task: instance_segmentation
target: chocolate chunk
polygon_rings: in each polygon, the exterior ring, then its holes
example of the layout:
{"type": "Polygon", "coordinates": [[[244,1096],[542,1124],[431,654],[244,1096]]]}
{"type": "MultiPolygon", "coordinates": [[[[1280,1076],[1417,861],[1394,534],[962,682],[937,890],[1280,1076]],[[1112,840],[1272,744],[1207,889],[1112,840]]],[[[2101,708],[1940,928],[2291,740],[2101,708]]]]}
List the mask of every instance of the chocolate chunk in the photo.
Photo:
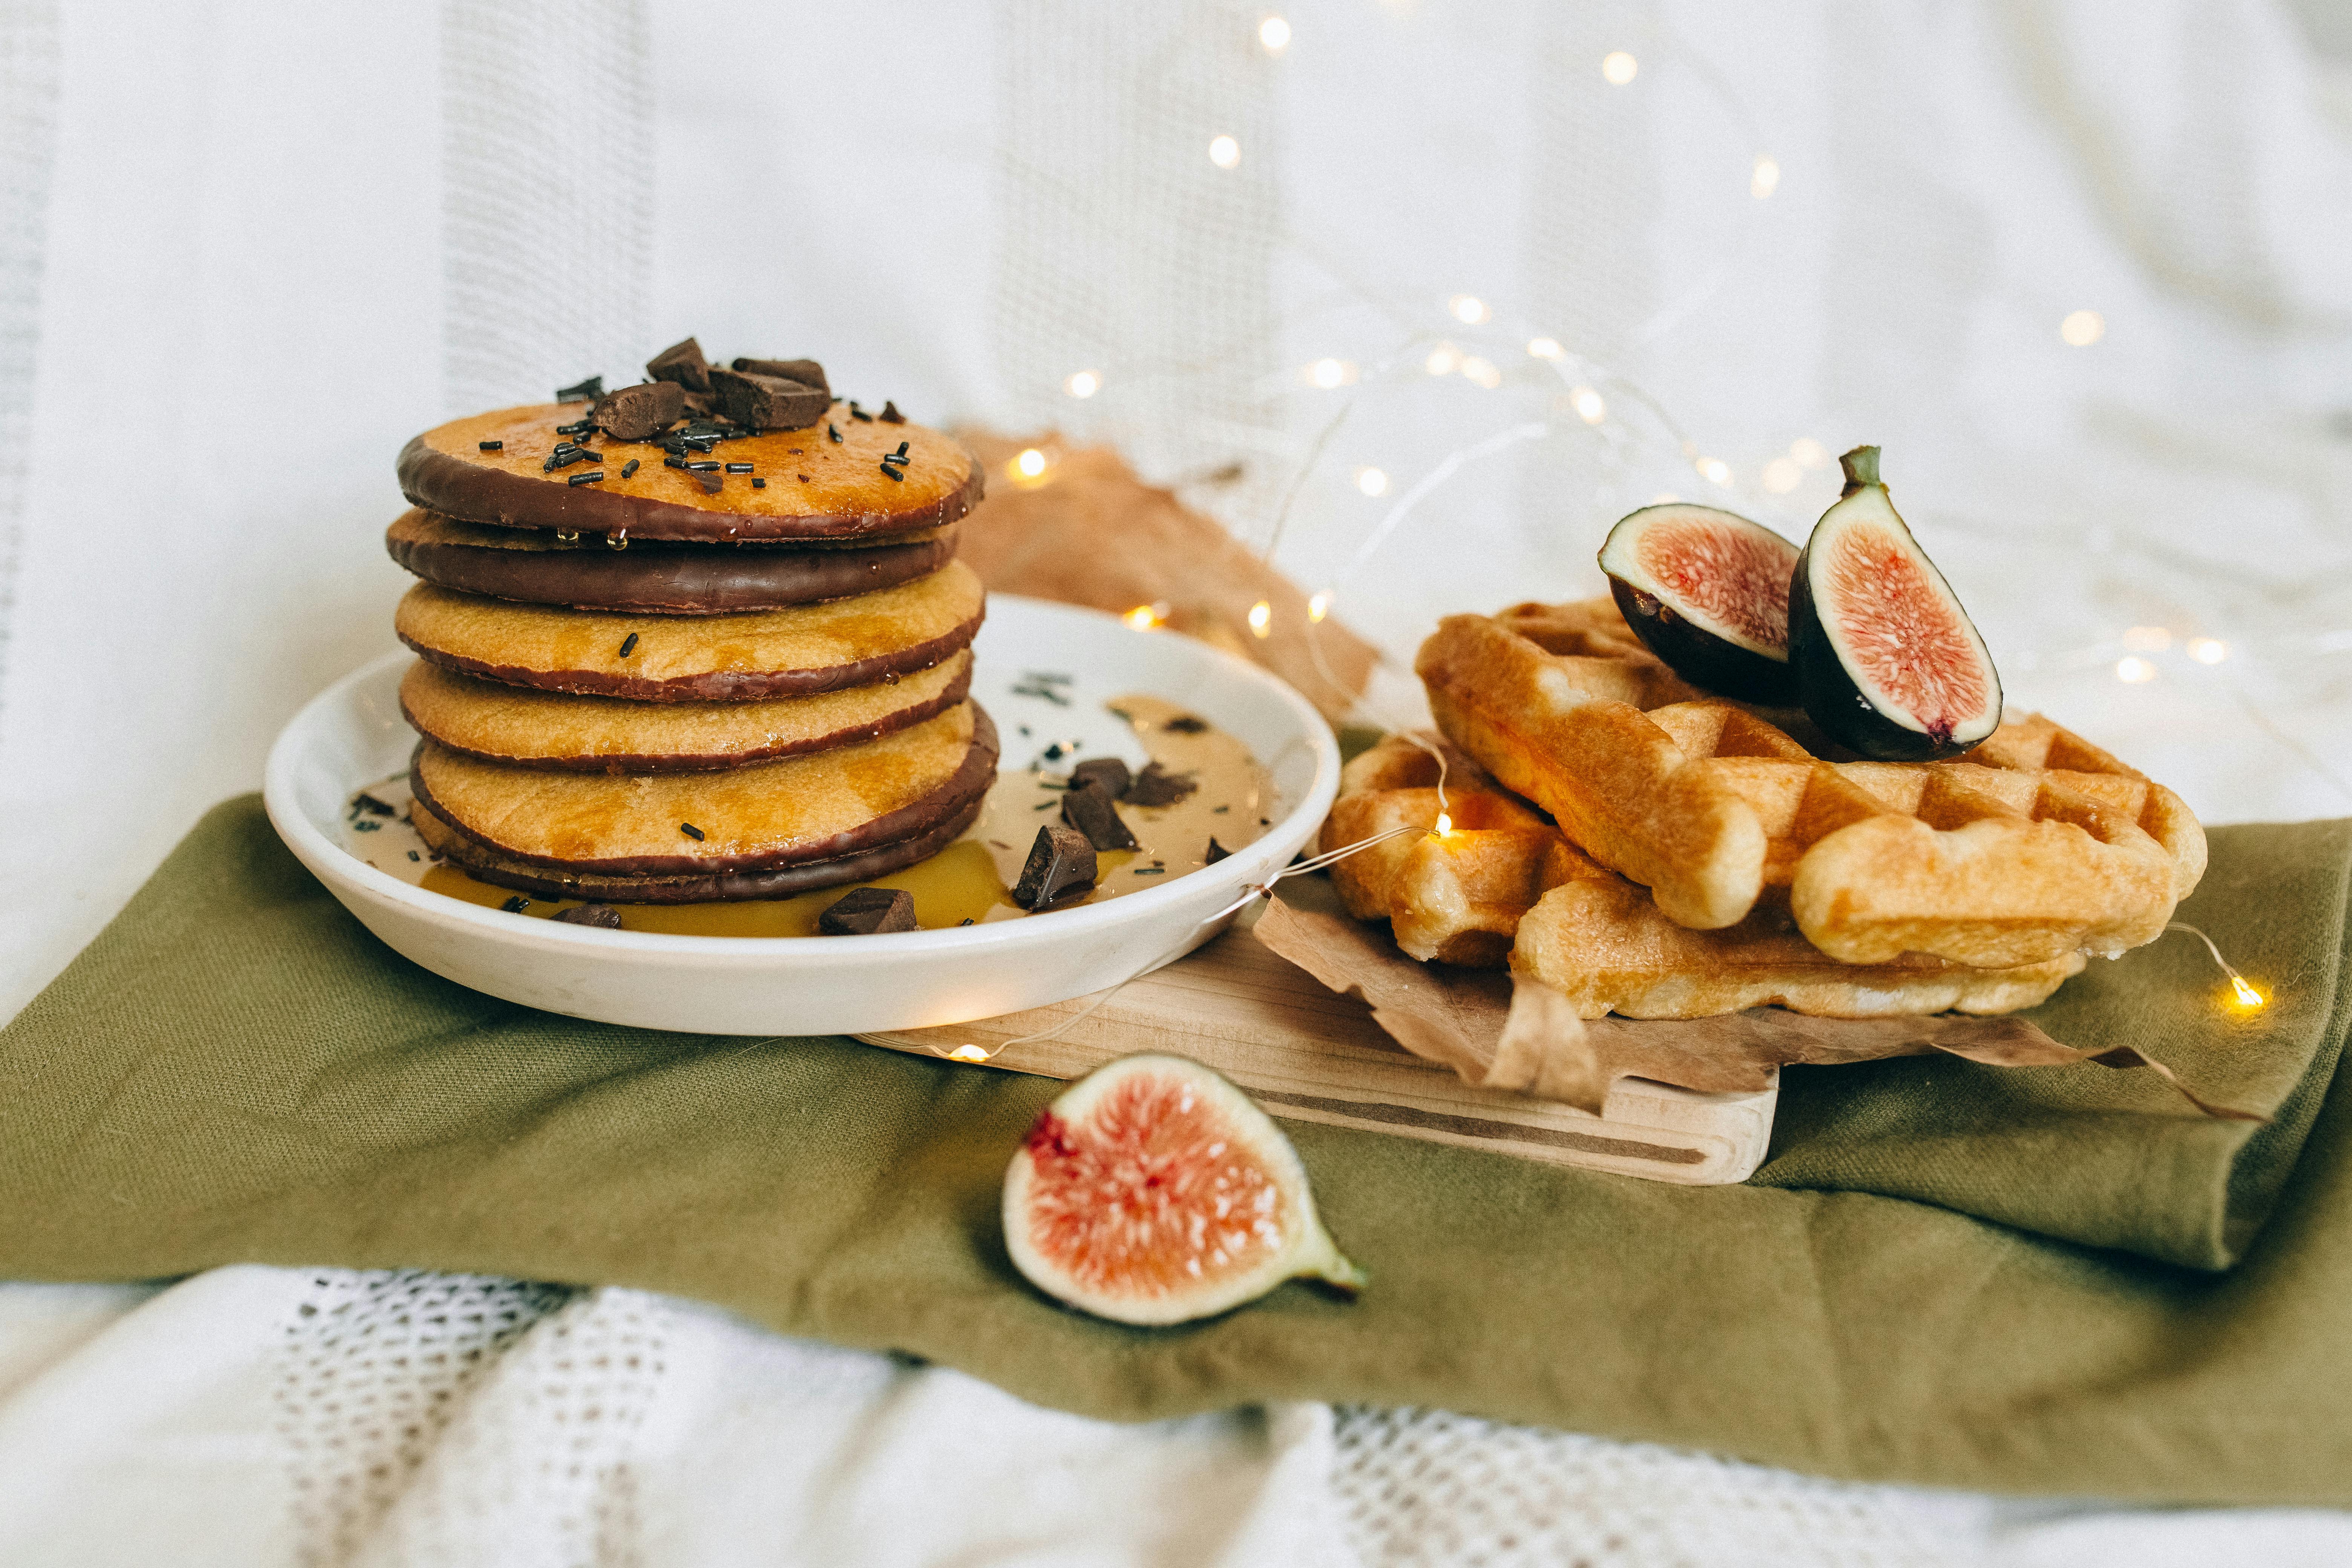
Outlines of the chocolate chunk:
{"type": "Polygon", "coordinates": [[[1100,788],[1089,784],[1073,786],[1064,794],[1060,813],[1062,821],[1083,833],[1095,850],[1134,850],[1140,846],[1118,813],[1112,798],[1100,788]]]}
{"type": "Polygon", "coordinates": [[[508,898],[499,906],[503,912],[522,914],[528,908],[530,900],[519,895],[508,898]]]}
{"type": "Polygon", "coordinates": [[[863,888],[851,891],[819,913],[819,930],[830,934],[869,934],[916,930],[918,923],[912,894],[907,890],[863,888]]]}
{"type": "Polygon", "coordinates": [[[1211,728],[1206,721],[1195,716],[1186,714],[1166,721],[1163,726],[1164,731],[1189,734],[1201,733],[1211,728]]]}
{"type": "Polygon", "coordinates": [[[686,408],[689,415],[707,417],[716,414],[716,402],[709,393],[688,391],[684,395],[686,408]]]}
{"type": "Polygon", "coordinates": [[[1091,784],[1102,789],[1108,797],[1115,800],[1123,797],[1129,784],[1131,775],[1128,764],[1117,758],[1097,758],[1076,764],[1071,771],[1072,788],[1091,784]]]}
{"type": "Polygon", "coordinates": [[[738,373],[790,380],[825,392],[830,401],[829,384],[821,363],[810,359],[775,360],[738,357],[731,362],[731,368],[738,373]]]}
{"type": "Polygon", "coordinates": [[[599,399],[588,418],[614,440],[645,441],[685,415],[683,388],[669,381],[654,381],[606,394],[599,399]]]}
{"type": "Polygon", "coordinates": [[[1229,857],[1232,852],[1222,846],[1213,836],[1209,839],[1204,857],[1204,865],[1213,865],[1229,857]]]}
{"type": "Polygon", "coordinates": [[[555,395],[557,403],[564,403],[584,400],[593,401],[602,396],[604,391],[602,375],[593,375],[571,386],[559,388],[555,395]]]}
{"type": "Polygon", "coordinates": [[[709,394],[711,389],[709,374],[709,367],[696,338],[690,337],[663,351],[645,365],[647,375],[655,381],[676,384],[688,393],[709,394]]]}
{"type": "Polygon", "coordinates": [[[761,429],[797,428],[811,426],[822,417],[832,401],[827,391],[789,379],[713,369],[710,374],[714,391],[721,414],[737,424],[761,429]]]}
{"type": "Polygon", "coordinates": [[[558,912],[551,918],[556,922],[587,926],[600,929],[617,930],[622,928],[621,913],[611,905],[599,902],[587,902],[558,912]]]}
{"type": "Polygon", "coordinates": [[[1155,761],[1131,782],[1123,797],[1129,805],[1157,807],[1174,805],[1187,798],[1198,789],[1198,782],[1192,775],[1168,773],[1155,761]]]}
{"type": "Polygon", "coordinates": [[[897,407],[894,401],[886,400],[886,406],[879,417],[882,422],[892,424],[902,424],[907,422],[906,417],[897,407]]]}
{"type": "Polygon", "coordinates": [[[722,476],[717,472],[696,470],[690,474],[700,485],[704,494],[716,494],[719,492],[723,484],[722,476]]]}
{"type": "Polygon", "coordinates": [[[1097,876],[1097,852],[1082,832],[1058,824],[1042,825],[1011,897],[1017,905],[1034,910],[1076,890],[1093,887],[1097,876]]]}

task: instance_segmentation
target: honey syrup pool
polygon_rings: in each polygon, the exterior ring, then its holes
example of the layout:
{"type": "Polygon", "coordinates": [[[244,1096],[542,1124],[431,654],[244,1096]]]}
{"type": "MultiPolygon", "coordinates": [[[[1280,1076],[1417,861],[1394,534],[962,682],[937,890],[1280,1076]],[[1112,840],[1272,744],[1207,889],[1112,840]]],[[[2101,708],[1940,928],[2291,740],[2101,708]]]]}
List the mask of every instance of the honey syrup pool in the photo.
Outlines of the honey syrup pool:
{"type": "MultiPolygon", "coordinates": [[[[958,840],[929,858],[880,878],[770,900],[672,904],[614,904],[624,930],[700,936],[771,938],[818,936],[822,910],[858,887],[905,890],[912,895],[919,929],[937,930],[1028,917],[1009,896],[1042,824],[1056,822],[1072,765],[1094,757],[1116,754],[1024,725],[1003,726],[1005,763],[975,822],[958,840]]],[[[1137,749],[1168,773],[1188,776],[1198,785],[1185,799],[1166,806],[1118,805],[1119,814],[1140,846],[1137,851],[1098,851],[1097,888],[1083,899],[1055,905],[1056,911],[1158,887],[1206,865],[1211,838],[1228,853],[1257,840],[1270,826],[1274,798],[1270,775],[1241,742],[1164,699],[1130,693],[1103,704],[1133,742],[1119,749],[1131,758],[1137,749]]],[[[345,844],[352,854],[380,869],[435,893],[526,918],[548,919],[582,901],[536,898],[477,879],[435,855],[408,823],[411,798],[405,773],[355,793],[346,806],[345,844]]]]}

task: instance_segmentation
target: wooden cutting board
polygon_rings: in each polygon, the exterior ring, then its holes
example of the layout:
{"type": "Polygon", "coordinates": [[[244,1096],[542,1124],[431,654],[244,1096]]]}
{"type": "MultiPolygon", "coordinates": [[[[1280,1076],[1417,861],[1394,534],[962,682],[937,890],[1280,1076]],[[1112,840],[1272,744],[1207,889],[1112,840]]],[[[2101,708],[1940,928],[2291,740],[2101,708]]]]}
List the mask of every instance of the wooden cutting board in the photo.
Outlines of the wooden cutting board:
{"type": "Polygon", "coordinates": [[[1074,1079],[1115,1058],[1146,1050],[1190,1057],[1224,1074],[1274,1116],[1491,1150],[1548,1163],[1588,1167],[1685,1184],[1736,1184],[1753,1172],[1765,1156],[1778,1088],[1749,1093],[1699,1093],[1638,1079],[1620,1079],[1599,1116],[1557,1102],[1469,1085],[1451,1070],[1405,1053],[1372,1020],[1368,1005],[1334,994],[1238,925],[1192,954],[1120,988],[1054,1038],[1011,1045],[1004,1042],[1053,1028],[1084,1009],[1093,997],[965,1025],[858,1037],[883,1047],[1058,1079],[1074,1079]]]}

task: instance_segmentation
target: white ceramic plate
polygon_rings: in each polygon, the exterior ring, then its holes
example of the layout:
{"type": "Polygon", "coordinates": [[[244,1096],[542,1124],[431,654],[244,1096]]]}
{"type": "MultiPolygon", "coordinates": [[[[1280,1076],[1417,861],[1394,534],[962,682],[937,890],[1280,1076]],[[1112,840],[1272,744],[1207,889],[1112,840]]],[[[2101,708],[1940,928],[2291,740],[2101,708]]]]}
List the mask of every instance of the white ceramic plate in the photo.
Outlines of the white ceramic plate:
{"type": "Polygon", "coordinates": [[[1340,762],[1328,727],[1296,690],[1251,665],[1181,635],[1137,631],[1099,612],[995,595],[976,646],[973,692],[998,723],[1005,767],[1024,769],[1052,737],[1086,739],[1085,755],[1121,754],[1137,766],[1147,758],[1102,702],[1126,691],[1152,694],[1183,705],[1243,741],[1273,774],[1276,819],[1262,837],[1221,862],[1147,890],[1045,915],[938,931],[827,938],[719,938],[601,930],[506,914],[415,887],[368,864],[347,849],[343,814],[354,792],[404,771],[415,738],[399,714],[395,688],[411,657],[398,652],[352,673],[314,699],[281,732],[268,761],[264,797],[274,826],[294,853],[380,939],[420,965],[467,986],[545,1010],[600,1021],[678,1031],[764,1036],[880,1031],[950,1024],[1031,1008],[1094,992],[1196,947],[1222,928],[1212,917],[1287,863],[1316,831],[1336,795],[1340,762]],[[1066,708],[1016,690],[1034,670],[1072,676],[1066,708]]]}

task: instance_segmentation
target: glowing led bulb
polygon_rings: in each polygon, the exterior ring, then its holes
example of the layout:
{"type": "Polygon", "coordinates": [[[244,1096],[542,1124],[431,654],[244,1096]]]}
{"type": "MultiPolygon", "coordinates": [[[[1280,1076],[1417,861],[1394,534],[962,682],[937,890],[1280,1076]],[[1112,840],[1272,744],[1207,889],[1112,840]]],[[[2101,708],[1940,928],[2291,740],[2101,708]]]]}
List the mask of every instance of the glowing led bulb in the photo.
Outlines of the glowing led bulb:
{"type": "Polygon", "coordinates": [[[1333,358],[1317,360],[1305,368],[1304,375],[1308,384],[1319,388],[1328,390],[1352,384],[1357,378],[1357,366],[1350,362],[1333,358]]]}
{"type": "Polygon", "coordinates": [[[1120,616],[1124,623],[1134,629],[1144,630],[1155,629],[1165,620],[1167,606],[1160,604],[1137,605],[1120,616]]]}
{"type": "Polygon", "coordinates": [[[948,1054],[950,1059],[966,1062],[986,1062],[990,1054],[978,1046],[967,1043],[961,1045],[948,1054]]]}
{"type": "Polygon", "coordinates": [[[2145,683],[2154,679],[2158,668],[2150,660],[2136,656],[2127,656],[2117,662],[2115,672],[2118,679],[2132,684],[2145,683]]]}
{"type": "Polygon", "coordinates": [[[1768,199],[1775,193],[1780,175],[1780,168],[1776,159],[1768,154],[1759,153],[1754,159],[1751,169],[1750,193],[1753,198],[1759,201],[1768,199]]]}
{"type": "Polygon", "coordinates": [[[2223,661],[2228,653],[2228,645],[2220,639],[2200,637],[2189,639],[2185,650],[2190,658],[2202,664],[2214,665],[2223,661]]]}
{"type": "Polygon", "coordinates": [[[2059,330],[2062,340],[2070,346],[2086,347],[2097,343],[2104,337],[2105,324],[2103,316],[2095,310],[2079,310],[2067,314],[2062,321],[2059,330]]]}
{"type": "Polygon", "coordinates": [[[2243,977],[2233,973],[2231,979],[2236,1005],[2250,1010],[2258,1009],[2265,1005],[2267,999],[2243,977]]]}
{"type": "Polygon", "coordinates": [[[1091,370],[1081,370],[1066,378],[1065,388],[1066,395],[1081,399],[1094,396],[1102,387],[1102,379],[1098,373],[1091,370]]]}
{"type": "Polygon", "coordinates": [[[1232,135],[1221,134],[1213,138],[1208,145],[1208,158],[1218,168],[1229,170],[1237,166],[1241,159],[1241,151],[1237,142],[1232,135]]]}
{"type": "Polygon", "coordinates": [[[1570,395],[1570,405],[1579,416],[1589,425],[1598,425],[1606,417],[1607,409],[1605,402],[1598,392],[1590,386],[1580,385],[1571,389],[1570,395]]]}
{"type": "Polygon", "coordinates": [[[1701,475],[1710,482],[1718,486],[1728,486],[1732,477],[1732,471],[1727,464],[1717,458],[1705,457],[1696,460],[1694,466],[1701,475]]]}
{"type": "Polygon", "coordinates": [[[1480,356],[1465,356],[1460,368],[1465,378],[1484,388],[1492,389],[1500,385],[1502,379],[1500,370],[1490,362],[1480,356]]]}
{"type": "Polygon", "coordinates": [[[1434,836],[1443,837],[1453,831],[1453,822],[1449,814],[1441,812],[1436,818],[1433,829],[1434,836]]]}
{"type": "Polygon", "coordinates": [[[1370,497],[1378,497],[1386,494],[1390,487],[1389,478],[1384,471],[1375,468],[1367,467],[1359,469],[1355,476],[1355,481],[1360,492],[1370,497]]]}
{"type": "Polygon", "coordinates": [[[1564,356],[1564,348],[1557,340],[1549,337],[1538,337],[1530,340],[1527,345],[1527,353],[1531,356],[1541,359],[1557,360],[1564,356]]]}
{"type": "Polygon", "coordinates": [[[1286,19],[1278,15],[1268,15],[1259,24],[1257,34],[1262,47],[1269,54],[1279,54],[1286,47],[1292,37],[1292,28],[1286,19]]]}
{"type": "Polygon", "coordinates": [[[1250,628],[1255,636],[1264,639],[1269,636],[1272,612],[1270,602],[1261,599],[1249,610],[1247,618],[1250,628]]]}
{"type": "Polygon", "coordinates": [[[1778,457],[1767,463],[1762,473],[1762,483],[1767,491],[1775,494],[1785,494],[1792,490],[1801,482],[1804,469],[1797,461],[1788,457],[1778,457]]]}
{"type": "Polygon", "coordinates": [[[1629,52],[1620,50],[1608,53],[1600,64],[1603,79],[1612,85],[1623,86],[1633,80],[1638,72],[1639,67],[1636,58],[1629,52]]]}
{"type": "Polygon", "coordinates": [[[1424,363],[1424,368],[1431,375],[1444,375],[1451,374],[1460,367],[1463,358],[1458,348],[1450,342],[1442,342],[1432,349],[1424,363]]]}
{"type": "Polygon", "coordinates": [[[1485,302],[1472,295],[1461,294],[1453,297],[1449,302],[1449,310],[1455,318],[1465,324],[1477,325],[1490,319],[1491,311],[1485,302]]]}
{"type": "Polygon", "coordinates": [[[1308,603],[1308,617],[1311,623],[1319,623],[1325,619],[1328,614],[1332,595],[1328,590],[1318,592],[1311,596],[1308,603]]]}
{"type": "Polygon", "coordinates": [[[1045,455],[1038,448],[1029,447],[1017,454],[1013,465],[1016,473],[1022,478],[1035,479],[1043,474],[1046,467],[1045,455]]]}

